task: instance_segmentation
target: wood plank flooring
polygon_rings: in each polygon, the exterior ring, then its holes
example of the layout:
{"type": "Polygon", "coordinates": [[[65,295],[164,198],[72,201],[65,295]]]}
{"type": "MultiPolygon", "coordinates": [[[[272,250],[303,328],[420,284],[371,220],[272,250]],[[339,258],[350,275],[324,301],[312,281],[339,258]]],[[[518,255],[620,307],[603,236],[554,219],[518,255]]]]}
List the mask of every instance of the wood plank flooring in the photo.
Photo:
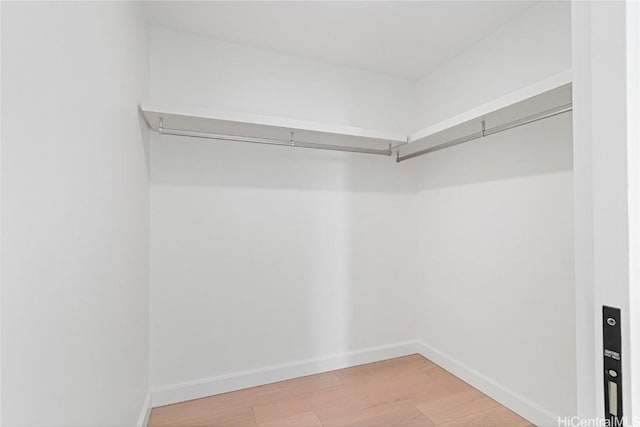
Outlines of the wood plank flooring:
{"type": "Polygon", "coordinates": [[[440,426],[447,427],[534,427],[529,422],[418,354],[295,379],[152,409],[149,427],[208,426],[241,427],[245,426],[294,427],[326,426],[331,427],[374,427],[393,426],[426,427],[440,426]]]}

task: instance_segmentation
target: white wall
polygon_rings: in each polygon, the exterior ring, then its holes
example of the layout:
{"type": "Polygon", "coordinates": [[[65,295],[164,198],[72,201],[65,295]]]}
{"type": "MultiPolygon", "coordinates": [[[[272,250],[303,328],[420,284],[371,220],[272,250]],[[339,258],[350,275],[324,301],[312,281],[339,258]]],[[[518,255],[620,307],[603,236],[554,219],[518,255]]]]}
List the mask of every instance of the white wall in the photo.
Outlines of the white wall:
{"type": "Polygon", "coordinates": [[[524,14],[505,25],[489,36],[445,63],[422,79],[419,84],[420,90],[420,98],[415,127],[422,128],[471,109],[494,99],[542,80],[548,77],[571,68],[571,1],[544,1],[527,10],[524,14]]]}
{"type": "Polygon", "coordinates": [[[412,130],[418,97],[417,82],[377,74],[276,53],[152,26],[151,31],[151,88],[154,101],[205,107],[227,111],[261,114],[406,133],[412,130]]]}
{"type": "MultiPolygon", "coordinates": [[[[156,387],[411,340],[415,338],[415,264],[412,260],[415,244],[415,181],[407,168],[397,168],[391,158],[176,138],[154,136],[152,152],[152,385],[156,387]]],[[[403,130],[409,121],[408,111],[412,108],[411,88],[415,83],[224,43],[156,28],[152,30],[151,73],[152,100],[393,130],[403,130]]]]}
{"type": "Polygon", "coordinates": [[[2,426],[58,425],[63,426],[136,425],[148,390],[148,173],[144,141],[147,134],[137,115],[137,102],[146,96],[148,78],[147,33],[142,13],[134,3],[2,3],[2,12],[2,426]]]}
{"type": "Polygon", "coordinates": [[[152,379],[154,387],[210,377],[413,340],[415,336],[415,250],[415,201],[413,176],[395,168],[392,159],[305,150],[162,137],[153,139],[152,160],[152,379]]]}
{"type": "MultiPolygon", "coordinates": [[[[419,177],[421,247],[419,253],[421,302],[418,315],[418,338],[463,377],[480,379],[474,384],[497,396],[506,396],[504,402],[539,425],[555,424],[555,415],[574,415],[576,410],[576,389],[575,310],[573,260],[572,128],[570,115],[562,115],[428,155],[414,161],[419,177]]],[[[422,124],[433,123],[568,69],[571,65],[571,37],[570,4],[545,2],[531,8],[522,16],[441,67],[422,80],[423,107],[419,117],[422,124]]]]}
{"type": "MultiPolygon", "coordinates": [[[[562,116],[396,166],[387,159],[154,136],[152,158],[152,385],[158,389],[176,384],[418,338],[437,351],[479,373],[508,392],[538,422],[575,412],[575,377],[571,131],[571,116],[562,116]],[[502,335],[493,332],[500,320],[505,327],[502,335]]],[[[570,68],[570,7],[551,3],[536,6],[520,18],[435,71],[418,85],[159,29],[152,30],[152,100],[401,131],[413,129],[411,109],[417,95],[424,96],[420,124],[429,124],[570,68]],[[523,51],[513,60],[518,43],[523,51]]]]}
{"type": "Polygon", "coordinates": [[[552,415],[573,415],[575,410],[575,323],[574,318],[571,117],[564,115],[435,153],[417,160],[421,175],[419,211],[421,235],[421,247],[419,252],[421,303],[419,307],[418,339],[447,357],[486,377],[552,415]]]}
{"type": "MultiPolygon", "coordinates": [[[[562,116],[399,165],[382,158],[153,136],[152,162],[151,309],[151,382],[155,387],[419,338],[432,347],[535,404],[545,414],[571,414],[575,408],[570,117],[562,116]]],[[[131,425],[137,421],[147,388],[148,264],[148,187],[143,130],[135,117],[135,102],[145,97],[147,59],[145,26],[135,5],[125,3],[4,5],[2,16],[2,305],[2,420],[5,425],[131,425]]],[[[570,67],[568,4],[543,3],[417,83],[247,48],[156,28],[151,35],[151,100],[405,132],[462,111],[570,67]],[[423,105],[415,118],[419,86],[423,105]]]]}

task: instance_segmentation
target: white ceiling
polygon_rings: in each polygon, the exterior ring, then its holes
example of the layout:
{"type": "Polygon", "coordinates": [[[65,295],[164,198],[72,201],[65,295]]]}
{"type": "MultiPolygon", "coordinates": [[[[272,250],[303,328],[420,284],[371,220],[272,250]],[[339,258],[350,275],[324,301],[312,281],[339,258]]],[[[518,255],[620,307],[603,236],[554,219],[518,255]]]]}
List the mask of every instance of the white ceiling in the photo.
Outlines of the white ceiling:
{"type": "Polygon", "coordinates": [[[227,41],[331,63],[338,64],[411,79],[418,79],[448,59],[469,47],[530,7],[535,1],[432,1],[426,2],[384,1],[361,1],[349,2],[317,1],[313,2],[281,1],[203,1],[165,2],[146,2],[150,23],[227,41]]]}

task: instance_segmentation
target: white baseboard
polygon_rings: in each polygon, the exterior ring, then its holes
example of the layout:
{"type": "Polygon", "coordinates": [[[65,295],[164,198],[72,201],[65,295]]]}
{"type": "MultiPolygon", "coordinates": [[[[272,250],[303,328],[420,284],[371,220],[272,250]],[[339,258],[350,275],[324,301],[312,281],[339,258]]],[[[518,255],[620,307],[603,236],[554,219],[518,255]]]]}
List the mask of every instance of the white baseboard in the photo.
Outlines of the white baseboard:
{"type": "Polygon", "coordinates": [[[364,349],[362,350],[267,367],[181,383],[152,388],[151,407],[156,407],[190,400],[261,385],[344,368],[417,353],[417,341],[409,341],[390,345],[364,349]]]}
{"type": "Polygon", "coordinates": [[[512,391],[488,377],[458,361],[453,359],[436,349],[423,342],[417,342],[418,353],[422,354],[425,357],[474,387],[539,427],[557,426],[558,422],[558,415],[554,414],[523,396],[512,391]]]}
{"type": "Polygon", "coordinates": [[[423,342],[409,341],[390,345],[364,349],[362,350],[267,367],[153,388],[151,392],[150,405],[148,396],[145,402],[147,410],[141,413],[138,427],[146,427],[151,408],[195,399],[266,384],[383,360],[418,353],[422,355],[538,426],[543,427],[557,425],[558,416],[526,398],[512,391],[488,377],[439,351],[423,342]]]}
{"type": "Polygon", "coordinates": [[[147,427],[149,419],[151,412],[151,393],[147,392],[145,399],[142,406],[136,427],[147,427]]]}

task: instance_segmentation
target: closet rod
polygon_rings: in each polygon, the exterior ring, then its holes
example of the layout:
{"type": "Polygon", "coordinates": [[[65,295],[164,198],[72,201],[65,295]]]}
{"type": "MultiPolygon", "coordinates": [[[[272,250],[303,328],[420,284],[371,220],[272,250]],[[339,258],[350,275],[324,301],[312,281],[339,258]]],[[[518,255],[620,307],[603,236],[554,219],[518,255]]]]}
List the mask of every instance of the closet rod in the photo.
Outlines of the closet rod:
{"type": "Polygon", "coordinates": [[[397,157],[396,161],[400,162],[454,146],[501,132],[548,118],[568,112],[572,111],[572,103],[568,103],[557,107],[500,125],[488,129],[484,129],[474,133],[452,140],[412,153],[402,156],[397,150],[397,157]]]}
{"type": "Polygon", "coordinates": [[[162,126],[162,117],[158,127],[158,133],[167,135],[184,136],[226,141],[253,143],[303,148],[317,149],[348,152],[370,154],[392,156],[391,148],[385,149],[376,149],[348,146],[344,146],[327,144],[296,141],[292,138],[289,140],[249,137],[230,135],[212,133],[177,129],[166,128],[162,126]]]}

